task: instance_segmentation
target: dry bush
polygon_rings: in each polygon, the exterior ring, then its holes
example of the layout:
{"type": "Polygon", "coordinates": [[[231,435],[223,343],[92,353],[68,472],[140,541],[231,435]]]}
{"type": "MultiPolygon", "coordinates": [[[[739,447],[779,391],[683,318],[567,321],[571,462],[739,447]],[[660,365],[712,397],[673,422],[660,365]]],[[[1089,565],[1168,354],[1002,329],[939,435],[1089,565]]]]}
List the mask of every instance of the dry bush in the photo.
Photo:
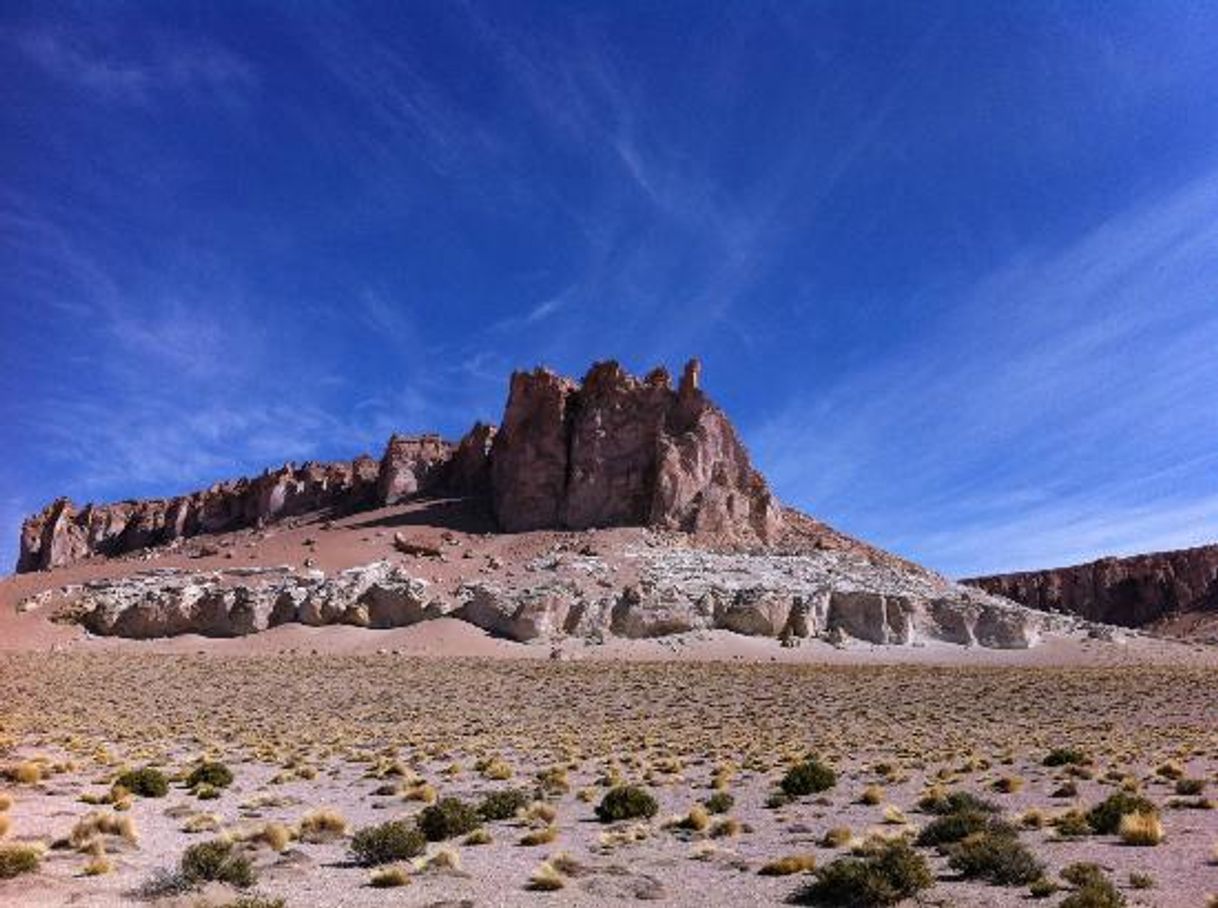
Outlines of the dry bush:
{"type": "Polygon", "coordinates": [[[520,840],[519,844],[522,846],[537,846],[552,843],[557,837],[559,831],[557,827],[552,825],[538,829],[532,830],[524,835],[520,840]]]}
{"type": "Polygon", "coordinates": [[[38,783],[43,777],[43,765],[34,761],[23,761],[6,766],[1,774],[12,783],[30,785],[38,783]]]}
{"type": "Polygon", "coordinates": [[[531,874],[526,888],[536,891],[548,892],[562,889],[565,885],[565,881],[557,869],[549,862],[542,862],[531,874]]]}
{"type": "Polygon", "coordinates": [[[762,876],[783,876],[806,872],[814,869],[816,864],[814,854],[796,854],[787,856],[765,863],[758,872],[762,876]]]}
{"type": "Polygon", "coordinates": [[[307,812],[299,822],[299,837],[302,841],[312,843],[322,843],[346,836],[349,832],[350,828],[347,821],[340,812],[331,808],[321,808],[307,812]]]}
{"type": "Polygon", "coordinates": [[[381,868],[373,871],[368,884],[375,888],[395,888],[409,885],[412,881],[408,872],[402,867],[393,866],[381,868]]]}
{"type": "Polygon", "coordinates": [[[1152,812],[1126,814],[1120,818],[1118,834],[1122,842],[1128,845],[1141,846],[1156,846],[1162,842],[1165,834],[1163,825],[1157,814],[1152,812]]]}
{"type": "Polygon", "coordinates": [[[108,835],[120,837],[132,844],[138,843],[138,831],[132,816],[120,816],[114,813],[91,812],[76,823],[69,834],[68,841],[72,847],[80,850],[86,847],[101,836],[108,835]]]}
{"type": "Polygon", "coordinates": [[[0,879],[9,879],[22,874],[34,872],[38,868],[44,849],[40,844],[8,842],[10,843],[0,843],[0,879]]]}

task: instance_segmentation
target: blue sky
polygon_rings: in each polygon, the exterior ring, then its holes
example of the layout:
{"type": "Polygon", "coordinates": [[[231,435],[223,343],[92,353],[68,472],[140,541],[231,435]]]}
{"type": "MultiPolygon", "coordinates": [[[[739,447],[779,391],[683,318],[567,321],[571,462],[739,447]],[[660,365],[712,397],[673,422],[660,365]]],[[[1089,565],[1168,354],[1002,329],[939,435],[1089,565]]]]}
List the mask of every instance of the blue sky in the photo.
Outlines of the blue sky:
{"type": "Polygon", "coordinates": [[[610,356],[638,371],[700,355],[708,388],[734,418],[780,496],[841,528],[954,575],[1029,567],[1218,540],[1218,5],[1207,3],[472,3],[7,3],[0,11],[0,564],[13,564],[20,518],[59,493],[84,501],[180,492],[288,460],[377,454],[391,430],[461,433],[475,418],[498,420],[510,370],[544,363],[571,374],[610,356]]]}

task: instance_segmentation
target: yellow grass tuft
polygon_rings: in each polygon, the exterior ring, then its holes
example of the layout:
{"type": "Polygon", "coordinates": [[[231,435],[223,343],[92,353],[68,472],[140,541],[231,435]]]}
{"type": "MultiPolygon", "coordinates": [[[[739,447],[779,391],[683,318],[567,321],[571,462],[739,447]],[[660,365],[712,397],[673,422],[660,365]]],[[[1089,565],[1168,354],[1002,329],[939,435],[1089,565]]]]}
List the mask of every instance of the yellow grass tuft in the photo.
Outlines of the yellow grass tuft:
{"type": "Polygon", "coordinates": [[[369,881],[371,886],[375,888],[395,888],[409,885],[412,881],[410,875],[404,868],[395,866],[378,869],[373,872],[369,881]]]}
{"type": "Polygon", "coordinates": [[[307,812],[299,823],[299,837],[304,841],[313,843],[322,842],[346,836],[350,828],[348,823],[341,813],[331,808],[321,808],[307,812]]]}
{"type": "Polygon", "coordinates": [[[2,774],[12,782],[18,784],[35,784],[43,779],[43,764],[33,761],[24,761],[6,766],[2,774]]]}
{"type": "Polygon", "coordinates": [[[558,837],[558,827],[551,825],[540,829],[536,829],[531,831],[522,837],[519,843],[522,846],[526,846],[531,847],[551,843],[558,837]]]}
{"type": "Polygon", "coordinates": [[[765,876],[783,876],[810,871],[816,866],[815,857],[811,854],[793,854],[771,861],[761,867],[759,874],[765,876]]]}
{"type": "Polygon", "coordinates": [[[68,840],[72,847],[82,851],[96,841],[100,836],[109,835],[118,836],[134,845],[138,840],[138,833],[134,819],[129,816],[119,816],[114,813],[91,812],[75,824],[69,835],[68,840]]]}
{"type": "Polygon", "coordinates": [[[1122,817],[1118,832],[1120,838],[1126,845],[1141,846],[1156,846],[1162,842],[1165,834],[1163,825],[1158,815],[1152,812],[1128,814],[1122,817]]]}
{"type": "Polygon", "coordinates": [[[89,860],[84,866],[82,871],[85,876],[99,876],[108,874],[114,871],[114,867],[113,862],[104,856],[97,856],[89,860]]]}
{"type": "Polygon", "coordinates": [[[549,862],[542,862],[531,874],[526,888],[535,891],[547,892],[561,890],[565,885],[565,881],[559,871],[549,862]]]}

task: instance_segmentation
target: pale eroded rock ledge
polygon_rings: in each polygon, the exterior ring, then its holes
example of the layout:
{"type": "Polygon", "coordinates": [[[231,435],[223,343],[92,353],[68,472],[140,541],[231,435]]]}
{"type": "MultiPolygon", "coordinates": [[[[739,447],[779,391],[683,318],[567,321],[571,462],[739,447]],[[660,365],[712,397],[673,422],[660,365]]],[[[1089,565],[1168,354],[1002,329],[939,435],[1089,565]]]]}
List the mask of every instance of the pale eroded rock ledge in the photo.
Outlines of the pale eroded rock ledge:
{"type": "Polygon", "coordinates": [[[597,556],[564,555],[534,560],[515,581],[483,580],[461,584],[454,595],[433,595],[427,582],[384,560],[326,576],[319,571],[296,572],[289,566],[202,572],[165,568],[63,589],[62,615],[97,635],[146,639],[192,633],[212,637],[246,636],[286,623],[314,625],[345,624],[373,628],[401,627],[440,617],[453,617],[515,641],[555,642],[562,639],[649,638],[712,629],[780,639],[789,644],[816,637],[840,644],[852,640],[884,645],[910,645],[934,640],[969,646],[1020,650],[1037,644],[1042,632],[1076,626],[1072,619],[1047,615],[928,574],[915,573],[841,552],[788,555],[727,554],[689,549],[628,552],[633,581],[618,582],[619,571],[597,556]]]}

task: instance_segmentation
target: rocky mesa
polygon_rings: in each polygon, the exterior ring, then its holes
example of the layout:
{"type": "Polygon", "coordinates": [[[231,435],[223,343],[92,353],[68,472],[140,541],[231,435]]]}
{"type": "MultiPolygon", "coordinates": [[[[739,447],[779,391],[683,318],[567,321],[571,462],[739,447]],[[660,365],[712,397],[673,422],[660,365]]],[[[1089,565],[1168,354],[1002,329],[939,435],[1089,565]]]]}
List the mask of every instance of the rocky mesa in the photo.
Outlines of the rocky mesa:
{"type": "Polygon", "coordinates": [[[91,556],[113,556],[201,534],[227,532],[316,511],[347,513],[424,496],[470,496],[484,499],[502,530],[571,529],[626,525],[678,528],[727,543],[770,542],[781,525],[781,512],[762,477],[754,469],[729,420],[699,388],[699,362],[690,361],[675,391],[665,370],[657,368],[640,381],[613,362],[595,364],[580,383],[543,369],[513,374],[502,429],[479,423],[457,444],[432,435],[391,437],[379,462],[364,454],[349,462],[286,465],[253,478],[236,479],[182,496],[79,507],[63,497],[23,522],[17,573],[61,567],[91,556]]]}
{"type": "Polygon", "coordinates": [[[1189,613],[1218,612],[1218,544],[1181,550],[1144,554],[1121,558],[1110,557],[1075,566],[966,579],[962,582],[1037,609],[1069,613],[1089,620],[1128,627],[1143,627],[1189,613]]]}
{"type": "Polygon", "coordinates": [[[327,574],[308,556],[300,566],[254,564],[206,570],[161,567],[63,585],[23,604],[26,611],[54,602],[54,612],[97,635],[145,638],[176,636],[240,637],[288,623],[388,628],[445,618],[467,622],[500,637],[522,642],[651,638],[723,630],[796,644],[809,637],[846,644],[907,645],[938,641],[969,646],[1025,648],[1035,644],[1044,630],[1082,624],[1045,615],[979,589],[968,588],[836,531],[777,502],[727,417],[701,389],[700,365],[693,360],[675,385],[663,368],[636,378],[614,362],[595,363],[580,382],[541,368],[512,375],[501,425],[477,424],[457,443],[433,435],[393,436],[378,461],[364,455],[350,462],[292,465],[178,497],[83,507],[61,498],[24,523],[19,571],[46,570],[140,551],[142,559],[202,534],[222,546],[267,535],[276,523],[316,525],[323,534],[362,532],[366,544],[390,526],[424,526],[434,507],[455,501],[481,515],[498,534],[449,528],[427,540],[394,532],[392,548],[370,562],[349,562],[327,574]],[[495,553],[496,540],[516,539],[508,559],[495,553]]]}

